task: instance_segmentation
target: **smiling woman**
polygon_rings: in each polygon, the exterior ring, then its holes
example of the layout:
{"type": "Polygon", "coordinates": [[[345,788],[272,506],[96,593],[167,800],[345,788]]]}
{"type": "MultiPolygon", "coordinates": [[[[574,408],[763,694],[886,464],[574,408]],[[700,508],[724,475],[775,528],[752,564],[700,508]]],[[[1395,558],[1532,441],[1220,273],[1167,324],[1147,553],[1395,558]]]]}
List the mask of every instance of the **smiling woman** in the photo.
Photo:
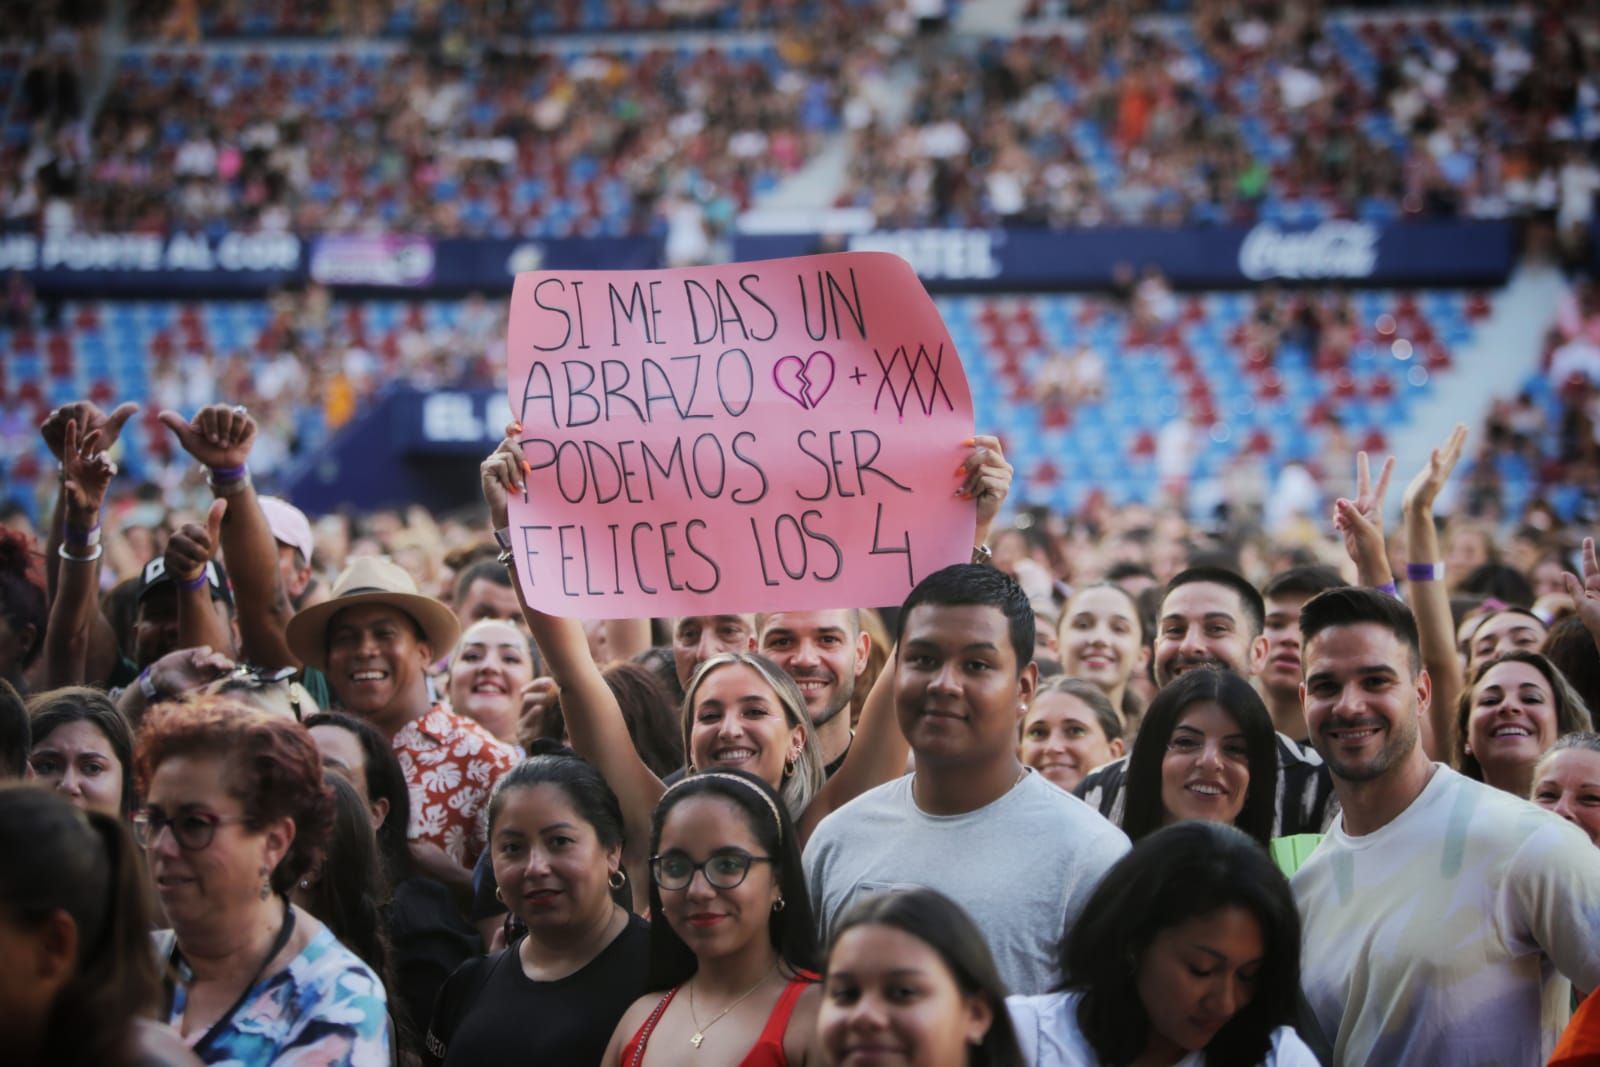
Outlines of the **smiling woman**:
{"type": "Polygon", "coordinates": [[[1481,664],[1457,703],[1457,766],[1466,776],[1526,798],[1529,793],[1537,760],[1561,737],[1574,732],[1594,729],[1589,709],[1550,661],[1539,653],[1519,650],[1506,652],[1481,664]]]}
{"type": "Polygon", "coordinates": [[[1232,824],[1265,846],[1272,837],[1279,768],[1274,729],[1264,703],[1248,682],[1228,670],[1207,669],[1189,671],[1160,691],[1148,711],[1129,761],[1123,829],[1135,843],[1165,825],[1188,819],[1232,824]]]}
{"type": "Polygon", "coordinates": [[[1065,791],[1072,791],[1090,771],[1124,755],[1123,724],[1107,695],[1094,683],[1074,678],[1057,677],[1041,685],[1022,719],[1019,758],[1065,791]]]}
{"type": "Polygon", "coordinates": [[[621,886],[622,815],[616,798],[593,767],[572,756],[546,755],[525,761],[499,780],[489,807],[490,850],[499,899],[527,926],[527,935],[497,954],[467,962],[451,976],[441,991],[429,1031],[425,1059],[430,1065],[514,1062],[591,1064],[598,1062],[614,1027],[632,1001],[644,992],[649,926],[614,903],[611,888],[621,886]]]}
{"type": "Polygon", "coordinates": [[[522,707],[523,688],[534,678],[534,660],[528,637],[514,623],[486,618],[470,626],[462,635],[450,659],[448,694],[453,711],[479,722],[500,740],[510,744],[516,744],[516,730],[522,707]]]}

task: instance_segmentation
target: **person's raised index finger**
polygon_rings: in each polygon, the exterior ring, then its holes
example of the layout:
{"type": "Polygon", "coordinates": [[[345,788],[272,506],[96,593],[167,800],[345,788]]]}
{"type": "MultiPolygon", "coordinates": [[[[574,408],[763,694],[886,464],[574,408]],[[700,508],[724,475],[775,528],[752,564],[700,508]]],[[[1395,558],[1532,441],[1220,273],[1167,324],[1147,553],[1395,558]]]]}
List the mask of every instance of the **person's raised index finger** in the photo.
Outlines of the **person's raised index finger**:
{"type": "Polygon", "coordinates": [[[1361,498],[1366,496],[1371,486],[1370,465],[1368,453],[1363,450],[1357,452],[1357,497],[1361,498]]]}
{"type": "Polygon", "coordinates": [[[1583,560],[1584,576],[1586,580],[1600,577],[1600,558],[1597,558],[1596,543],[1595,539],[1587,536],[1583,541],[1583,560]]]}

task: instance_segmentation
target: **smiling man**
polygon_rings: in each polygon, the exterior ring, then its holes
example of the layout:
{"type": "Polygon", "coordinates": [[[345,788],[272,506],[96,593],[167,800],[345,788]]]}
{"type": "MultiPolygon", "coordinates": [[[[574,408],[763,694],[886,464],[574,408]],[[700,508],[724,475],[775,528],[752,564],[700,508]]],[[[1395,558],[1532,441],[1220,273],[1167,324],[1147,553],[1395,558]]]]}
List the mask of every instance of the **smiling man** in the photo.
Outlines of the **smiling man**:
{"type": "Polygon", "coordinates": [[[392,742],[411,795],[410,840],[436,845],[462,872],[461,882],[485,846],[487,803],[495,781],[518,762],[516,752],[476,723],[432,701],[425,671],[439,650],[452,648],[460,634],[456,617],[440,601],[418,594],[410,574],[384,557],[356,557],[336,580],[329,600],[295,614],[287,626],[290,649],[305,665],[323,671],[338,707],[372,723],[392,742]]]}
{"type": "Polygon", "coordinates": [[[864,793],[820,822],[805,851],[808,885],[824,934],[859,894],[917,887],[936,889],[962,905],[982,931],[1010,991],[1026,994],[1044,993],[1058,982],[1057,946],[1101,876],[1129,848],[1126,837],[1084,804],[1024,767],[1017,758],[1018,719],[1035,691],[1034,616],[1024,593],[1008,576],[988,567],[962,564],[930,574],[913,590],[900,611],[897,653],[892,663],[896,716],[915,755],[916,771],[864,793]]]}
{"type": "Polygon", "coordinates": [[[672,650],[679,686],[685,691],[700,664],[722,653],[752,651],[756,649],[756,616],[744,614],[719,615],[678,617],[673,619],[672,650]]]}
{"type": "Polygon", "coordinates": [[[843,763],[853,739],[849,711],[858,680],[866,668],[872,639],[861,627],[859,612],[851,608],[827,611],[781,612],[758,616],[759,650],[779,665],[795,681],[805,699],[821,750],[825,774],[831,776],[843,763]]]}
{"type": "MultiPolygon", "coordinates": [[[[1247,580],[1232,571],[1214,567],[1192,567],[1174,576],[1165,587],[1150,659],[1156,683],[1163,686],[1195,669],[1226,669],[1258,683],[1272,645],[1264,634],[1266,613],[1263,598],[1247,580]]],[[[1272,836],[1320,832],[1334,813],[1332,783],[1318,753],[1280,732],[1277,736],[1279,777],[1272,836]]],[[[1088,774],[1074,792],[1120,826],[1124,809],[1124,789],[1128,760],[1125,756],[1088,774]]]]}
{"type": "Polygon", "coordinates": [[[1432,681],[1422,668],[1416,622],[1408,608],[1392,596],[1369,589],[1341,588],[1308,600],[1299,619],[1305,642],[1303,700],[1311,738],[1332,771],[1343,814],[1293,877],[1292,886],[1304,922],[1302,983],[1307,1001],[1338,1064],[1485,1063],[1534,1066],[1546,1062],[1568,1018],[1573,985],[1588,991],[1600,986],[1600,853],[1577,828],[1521,800],[1430,761],[1419,743],[1420,723],[1432,697],[1432,681]]]}

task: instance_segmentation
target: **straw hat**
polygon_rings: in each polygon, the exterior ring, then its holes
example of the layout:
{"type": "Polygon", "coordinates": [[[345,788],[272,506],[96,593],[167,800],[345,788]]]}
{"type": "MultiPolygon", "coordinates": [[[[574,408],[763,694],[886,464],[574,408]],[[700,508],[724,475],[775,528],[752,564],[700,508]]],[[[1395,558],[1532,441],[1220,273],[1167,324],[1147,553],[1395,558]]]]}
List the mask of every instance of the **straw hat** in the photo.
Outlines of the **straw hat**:
{"type": "Polygon", "coordinates": [[[386,604],[410,616],[420,627],[435,656],[443,655],[453,647],[459,636],[460,626],[453,612],[438,600],[418,594],[414,580],[408,572],[385,557],[364,556],[353,559],[335,581],[330,599],[299,612],[289,620],[286,637],[291,650],[306,666],[326,670],[326,634],[333,617],[347,608],[367,604],[386,604]]]}

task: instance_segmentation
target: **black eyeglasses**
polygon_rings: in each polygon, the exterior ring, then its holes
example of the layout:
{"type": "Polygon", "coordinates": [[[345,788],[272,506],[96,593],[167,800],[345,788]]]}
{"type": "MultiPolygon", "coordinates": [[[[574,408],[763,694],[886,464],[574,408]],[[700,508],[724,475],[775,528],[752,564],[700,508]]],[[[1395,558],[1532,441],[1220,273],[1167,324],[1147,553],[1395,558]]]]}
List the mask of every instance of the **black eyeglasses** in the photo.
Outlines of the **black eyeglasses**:
{"type": "Polygon", "coordinates": [[[682,890],[688,888],[696,872],[703,872],[708,885],[721,889],[734,889],[744,882],[753,863],[775,861],[770,857],[752,855],[743,851],[733,850],[716,853],[701,863],[695,863],[686,854],[675,852],[651,857],[651,872],[656,885],[664,890],[682,890]]]}
{"type": "Polygon", "coordinates": [[[170,818],[163,813],[144,810],[134,813],[131,820],[135,837],[141,847],[149,848],[154,845],[163,829],[170,829],[180,849],[192,852],[204,850],[212,841],[218,826],[225,823],[243,823],[247,819],[242,816],[225,816],[207,812],[184,812],[170,818]]]}

